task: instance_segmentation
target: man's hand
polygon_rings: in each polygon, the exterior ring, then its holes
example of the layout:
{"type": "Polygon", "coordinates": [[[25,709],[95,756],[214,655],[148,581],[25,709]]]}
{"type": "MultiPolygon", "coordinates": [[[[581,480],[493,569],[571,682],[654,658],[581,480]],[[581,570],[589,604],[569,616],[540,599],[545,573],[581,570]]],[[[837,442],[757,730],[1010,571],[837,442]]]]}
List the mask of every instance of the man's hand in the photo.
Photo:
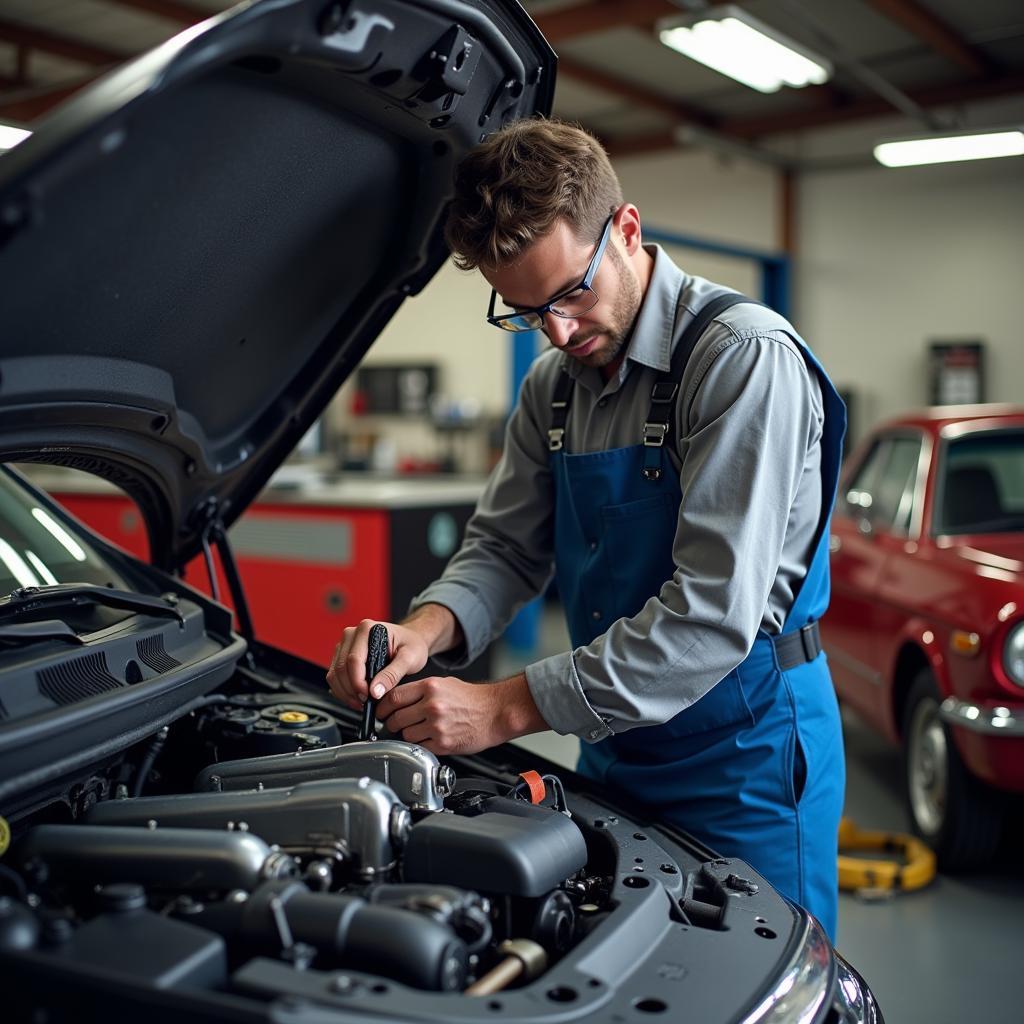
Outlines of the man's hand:
{"type": "Polygon", "coordinates": [[[367,699],[368,690],[376,700],[398,684],[406,675],[421,671],[430,655],[449,650],[463,642],[461,627],[450,610],[440,604],[428,603],[415,610],[402,624],[383,623],[388,633],[390,662],[371,680],[365,679],[370,630],[376,624],[376,620],[364,619],[357,626],[344,628],[342,639],[337,645],[326,678],[332,693],[350,708],[360,710],[367,699]]]}
{"type": "Polygon", "coordinates": [[[421,744],[436,755],[474,753],[517,737],[548,728],[531,696],[524,673],[507,680],[489,683],[468,683],[453,677],[429,677],[391,689],[378,704],[377,717],[385,723],[390,732],[401,735],[405,741],[421,744]]]}
{"type": "Polygon", "coordinates": [[[371,681],[366,679],[369,631],[377,623],[373,620],[362,620],[358,626],[344,628],[342,639],[336,647],[327,678],[332,693],[350,708],[360,710],[367,699],[368,688],[375,698],[395,686],[405,675],[420,671],[426,663],[429,653],[427,640],[414,628],[397,624],[383,623],[387,629],[390,661],[371,681]]]}

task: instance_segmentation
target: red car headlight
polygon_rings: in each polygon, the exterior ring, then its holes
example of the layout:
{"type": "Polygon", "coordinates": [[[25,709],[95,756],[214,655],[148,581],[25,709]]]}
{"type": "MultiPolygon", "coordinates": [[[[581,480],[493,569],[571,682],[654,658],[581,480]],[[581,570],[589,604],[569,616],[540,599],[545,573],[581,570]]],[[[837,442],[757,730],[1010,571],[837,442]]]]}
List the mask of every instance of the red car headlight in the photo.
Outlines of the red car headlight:
{"type": "Polygon", "coordinates": [[[1003,650],[1003,667],[1007,676],[1011,681],[1019,686],[1024,687],[1024,622],[1020,622],[1010,630],[1007,635],[1003,650]]]}

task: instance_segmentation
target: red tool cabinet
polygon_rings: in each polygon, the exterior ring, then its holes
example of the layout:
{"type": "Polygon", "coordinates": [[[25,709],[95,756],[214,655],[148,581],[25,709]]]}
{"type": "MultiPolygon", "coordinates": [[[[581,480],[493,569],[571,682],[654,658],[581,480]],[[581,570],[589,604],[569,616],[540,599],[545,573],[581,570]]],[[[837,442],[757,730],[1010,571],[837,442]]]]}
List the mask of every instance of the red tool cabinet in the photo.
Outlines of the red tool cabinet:
{"type": "MultiPolygon", "coordinates": [[[[328,664],[343,627],[367,618],[390,620],[404,616],[411,598],[439,574],[458,543],[483,483],[477,480],[437,480],[382,481],[369,479],[267,490],[228,532],[248,599],[257,638],[321,664],[328,664]]],[[[107,483],[70,474],[34,475],[34,480],[89,527],[140,558],[148,559],[148,543],[140,512],[128,496],[107,483]]],[[[184,579],[210,594],[209,580],[202,556],[187,565],[184,579]]],[[[226,580],[218,566],[221,601],[231,606],[226,580]]]]}

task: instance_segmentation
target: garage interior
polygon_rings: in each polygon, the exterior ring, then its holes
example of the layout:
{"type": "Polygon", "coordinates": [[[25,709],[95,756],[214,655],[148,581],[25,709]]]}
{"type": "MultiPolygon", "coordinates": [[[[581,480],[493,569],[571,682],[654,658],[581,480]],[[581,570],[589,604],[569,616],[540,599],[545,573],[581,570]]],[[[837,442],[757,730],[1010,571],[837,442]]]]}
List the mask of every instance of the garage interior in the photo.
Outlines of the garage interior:
{"type": "MultiPolygon", "coordinates": [[[[723,5],[692,0],[535,0],[523,4],[560,58],[553,114],[580,123],[603,142],[646,231],[686,270],[762,299],[793,320],[848,402],[850,454],[880,423],[927,406],[989,403],[1021,410],[1024,359],[1018,300],[1024,275],[1024,145],[1002,159],[962,159],[916,166],[883,166],[874,151],[880,141],[1003,132],[1024,142],[1024,5],[1010,0],[749,0],[734,7],[821,59],[828,72],[823,81],[760,92],[663,45],[661,32],[714,15],[723,5]]],[[[269,640],[319,663],[328,661],[339,629],[362,617],[395,619],[450,555],[500,448],[503,423],[542,337],[485,337],[486,283],[447,264],[422,293],[405,302],[359,368],[232,536],[251,595],[256,624],[267,623],[269,640]],[[301,580],[311,603],[276,614],[274,604],[283,579],[301,580]]],[[[863,972],[890,1021],[1018,1021],[1021,1015],[1013,971],[1024,909],[1022,796],[1007,798],[1002,837],[988,865],[968,871],[940,873],[921,890],[841,893],[837,948],[863,972]]],[[[133,57],[233,5],[225,0],[0,0],[0,156],[74,93],[133,57]]],[[[865,828],[909,834],[901,750],[846,706],[847,814],[865,828]]],[[[146,551],[140,520],[126,498],[85,477],[35,469],[34,476],[79,516],[136,554],[146,551]]],[[[477,670],[497,679],[570,646],[556,599],[527,607],[477,670]]],[[[518,742],[565,767],[574,766],[579,741],[548,732],[518,742]]],[[[1024,563],[1005,556],[997,569],[1011,586],[1024,587],[1024,563]]]]}

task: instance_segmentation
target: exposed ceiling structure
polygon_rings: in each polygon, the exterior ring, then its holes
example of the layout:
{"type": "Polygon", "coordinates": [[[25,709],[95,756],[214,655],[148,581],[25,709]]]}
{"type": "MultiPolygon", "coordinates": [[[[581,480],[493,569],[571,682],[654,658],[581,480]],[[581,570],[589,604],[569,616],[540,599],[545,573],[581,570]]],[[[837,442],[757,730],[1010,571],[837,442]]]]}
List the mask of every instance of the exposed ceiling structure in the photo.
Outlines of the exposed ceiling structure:
{"type": "MultiPolygon", "coordinates": [[[[823,130],[896,114],[922,128],[978,125],[986,119],[982,104],[1000,98],[1009,99],[1017,123],[1024,123],[1024,7],[1019,0],[811,0],[746,0],[739,5],[768,25],[829,59],[835,74],[826,84],[763,95],[663,46],[655,28],[665,18],[719,6],[702,0],[529,0],[525,5],[561,57],[555,113],[587,125],[618,155],[652,152],[685,144],[709,145],[789,166],[800,166],[797,142],[823,130]]],[[[29,125],[87,82],[199,20],[231,6],[230,0],[0,0],[0,120],[29,125]]]]}

